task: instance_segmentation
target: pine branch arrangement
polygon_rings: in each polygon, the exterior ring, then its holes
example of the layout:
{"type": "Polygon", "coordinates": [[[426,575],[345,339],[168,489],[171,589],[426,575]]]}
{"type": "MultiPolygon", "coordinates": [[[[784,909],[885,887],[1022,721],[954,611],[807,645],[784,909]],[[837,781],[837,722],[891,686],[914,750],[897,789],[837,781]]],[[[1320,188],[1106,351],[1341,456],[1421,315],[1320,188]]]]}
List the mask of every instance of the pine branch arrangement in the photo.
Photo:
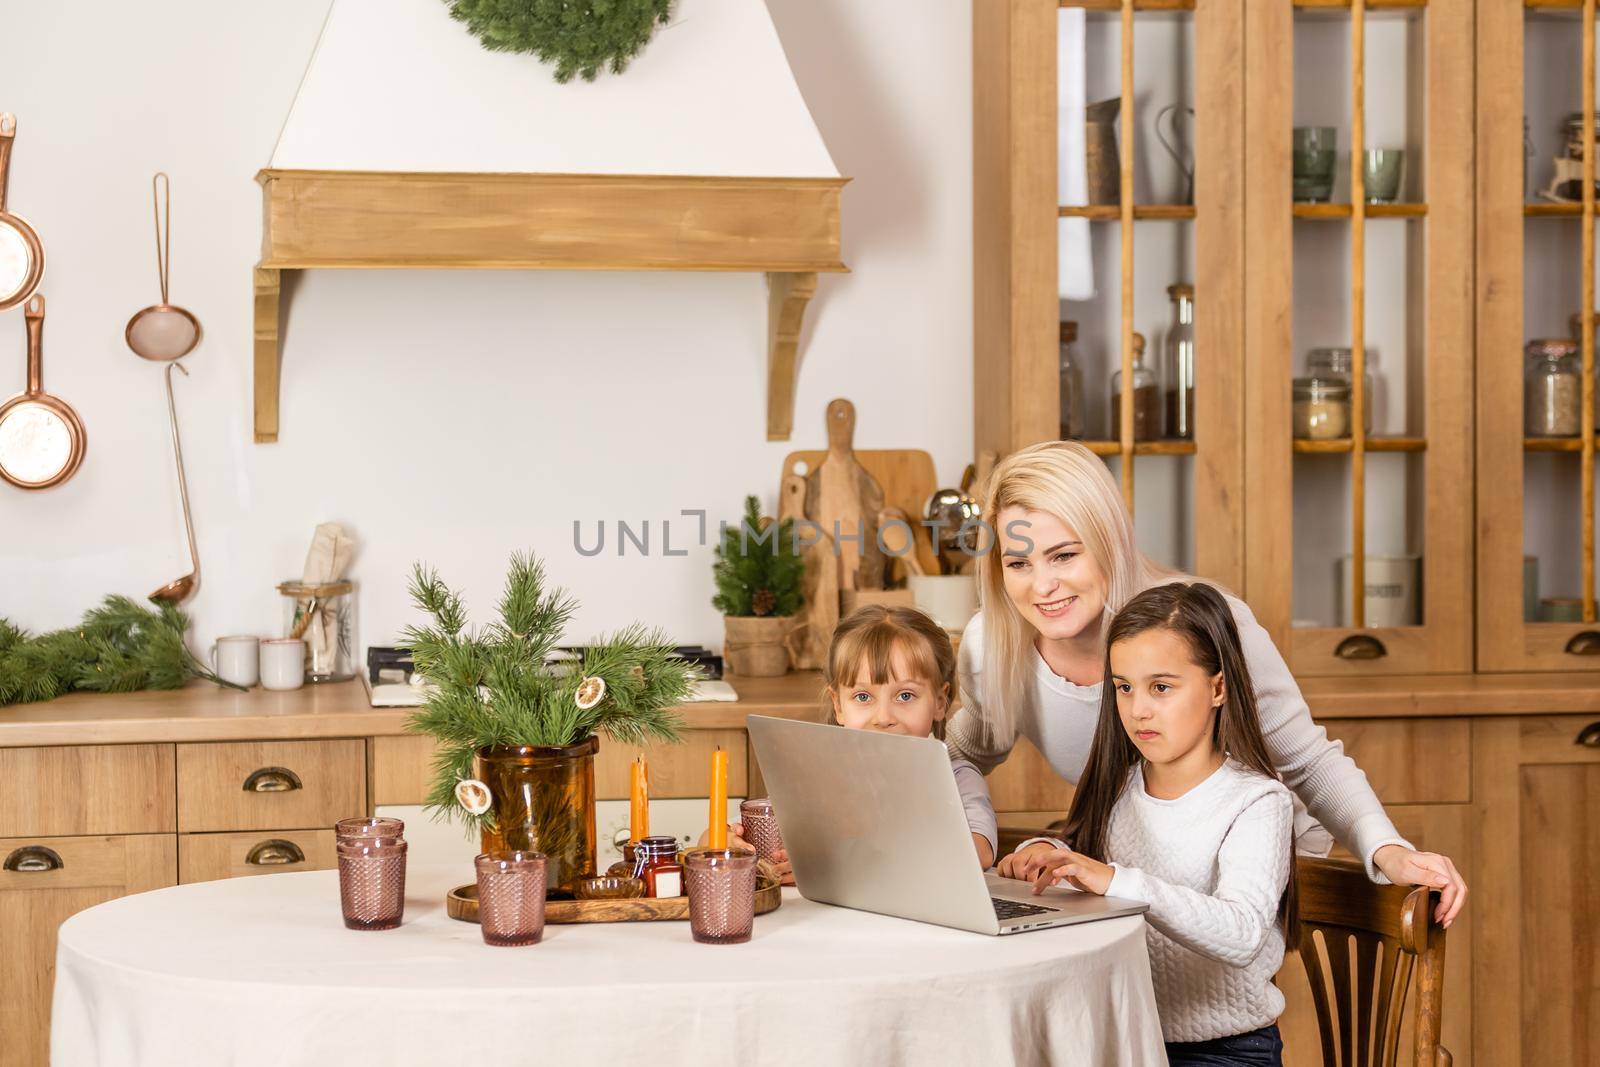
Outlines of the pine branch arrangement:
{"type": "Polygon", "coordinates": [[[783,520],[773,529],[770,523],[764,526],[757,497],[751,495],[746,498],[744,516],[739,528],[723,528],[721,543],[715,552],[713,575],[717,591],[711,603],[727,616],[793,616],[802,606],[803,557],[796,549],[792,520],[783,520]]]}
{"type": "Polygon", "coordinates": [[[555,79],[564,85],[576,75],[592,82],[603,67],[619,75],[670,17],[672,0],[447,0],[452,18],[465,24],[487,50],[532,53],[545,63],[555,63],[555,79]]]}
{"type": "Polygon", "coordinates": [[[240,688],[222,681],[189,651],[185,639],[190,620],[176,606],[164,603],[148,608],[124,596],[108,596],[101,605],[88,611],[77,627],[32,636],[4,619],[0,619],[0,706],[50,700],[75,690],[121,693],[152,689],[167,690],[180,688],[195,677],[233,688],[240,688]]]}
{"type": "Polygon", "coordinates": [[[473,776],[474,754],[483,746],[561,747],[576,744],[601,731],[622,744],[679,740],[680,718],[671,709],[688,698],[694,681],[694,667],[676,656],[662,634],[635,623],[589,647],[577,663],[547,663],[577,605],[562,589],[549,587],[543,565],[530,554],[513,554],[495,621],[480,630],[470,630],[462,601],[431,568],[416,564],[410,584],[411,599],[430,617],[429,625],[409,627],[404,634],[417,670],[435,687],[425,705],[408,720],[408,729],[436,739],[435,773],[426,804],[437,813],[473,824],[490,816],[469,815],[456,798],[456,784],[473,776]]]}

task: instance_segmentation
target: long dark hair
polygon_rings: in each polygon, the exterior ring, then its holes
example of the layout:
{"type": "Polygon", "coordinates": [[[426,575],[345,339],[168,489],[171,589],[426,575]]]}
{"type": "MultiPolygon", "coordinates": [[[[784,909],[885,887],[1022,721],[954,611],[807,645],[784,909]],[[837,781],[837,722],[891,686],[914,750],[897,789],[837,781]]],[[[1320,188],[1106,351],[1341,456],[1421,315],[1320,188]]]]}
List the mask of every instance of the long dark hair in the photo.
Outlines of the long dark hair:
{"type": "MultiPolygon", "coordinates": [[[[1212,742],[1218,749],[1243,766],[1274,780],[1281,780],[1271,760],[1260,725],[1254,691],[1231,609],[1220,592],[1208,584],[1178,582],[1149,588],[1135,597],[1114,617],[1107,630],[1105,672],[1100,713],[1085,770],[1077,786],[1064,834],[1074,850],[1105,863],[1111,813],[1133,770],[1143,759],[1121,722],[1109,655],[1115,643],[1149,631],[1166,630],[1183,638],[1195,663],[1211,676],[1222,673],[1226,696],[1213,725],[1212,742]]],[[[1289,875],[1279,914],[1291,939],[1296,926],[1292,828],[1289,875]]]]}

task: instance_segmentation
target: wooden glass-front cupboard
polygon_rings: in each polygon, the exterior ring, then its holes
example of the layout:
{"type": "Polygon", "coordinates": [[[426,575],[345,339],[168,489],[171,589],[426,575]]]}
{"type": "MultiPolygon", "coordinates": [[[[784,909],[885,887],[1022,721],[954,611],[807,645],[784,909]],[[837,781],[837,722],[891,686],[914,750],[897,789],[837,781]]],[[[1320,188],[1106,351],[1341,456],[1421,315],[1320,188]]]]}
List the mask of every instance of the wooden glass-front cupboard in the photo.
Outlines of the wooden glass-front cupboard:
{"type": "MultiPolygon", "coordinates": [[[[1597,610],[1595,175],[1596,0],[974,0],[975,450],[998,456],[1038,441],[1076,436],[1105,459],[1123,485],[1143,547],[1157,558],[1242,592],[1316,703],[1340,696],[1344,721],[1327,723],[1366,771],[1403,833],[1456,859],[1473,888],[1468,916],[1448,933],[1445,1038],[1457,1064],[1589,1063],[1600,1040],[1600,929],[1592,920],[1600,869],[1595,817],[1600,751],[1600,614],[1597,610]],[[1175,284],[1194,287],[1194,423],[1191,435],[1139,434],[1109,376],[1130,380],[1138,333],[1159,367],[1171,322],[1166,295],[1175,284]],[[1067,202],[1060,111],[1081,89],[1059,79],[1082,51],[1087,205],[1067,202]],[[1068,427],[1060,340],[1068,320],[1086,417],[1068,427]],[[1402,153],[1397,186],[1381,189],[1391,160],[1363,155],[1379,148],[1402,153]]],[[[1048,823],[1070,792],[1031,751],[994,792],[1017,826],[1048,823]]],[[[1288,1063],[1317,1063],[1315,1027],[1286,967],[1288,1063]]]]}

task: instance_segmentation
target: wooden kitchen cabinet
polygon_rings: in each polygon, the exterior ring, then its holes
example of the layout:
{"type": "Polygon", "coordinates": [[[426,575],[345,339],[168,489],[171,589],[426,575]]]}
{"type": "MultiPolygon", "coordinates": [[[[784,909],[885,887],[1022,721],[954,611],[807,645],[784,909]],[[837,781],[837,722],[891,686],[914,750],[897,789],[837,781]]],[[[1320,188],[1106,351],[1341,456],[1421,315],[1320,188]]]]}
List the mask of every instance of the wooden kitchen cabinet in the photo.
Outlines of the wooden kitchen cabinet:
{"type": "Polygon", "coordinates": [[[151,835],[10,838],[0,839],[0,856],[4,856],[4,869],[0,869],[0,1033],[0,1067],[39,1067],[48,1062],[49,1017],[55,976],[56,934],[60,923],[81,910],[121,896],[174,885],[177,879],[177,839],[168,833],[151,835]]]}
{"type": "Polygon", "coordinates": [[[1600,1063],[1600,797],[1600,716],[1532,716],[1482,720],[1474,723],[1474,847],[1478,872],[1471,906],[1476,917],[1474,1043],[1480,1063],[1497,1067],[1541,1067],[1548,1064],[1580,1065],[1600,1063]]]}

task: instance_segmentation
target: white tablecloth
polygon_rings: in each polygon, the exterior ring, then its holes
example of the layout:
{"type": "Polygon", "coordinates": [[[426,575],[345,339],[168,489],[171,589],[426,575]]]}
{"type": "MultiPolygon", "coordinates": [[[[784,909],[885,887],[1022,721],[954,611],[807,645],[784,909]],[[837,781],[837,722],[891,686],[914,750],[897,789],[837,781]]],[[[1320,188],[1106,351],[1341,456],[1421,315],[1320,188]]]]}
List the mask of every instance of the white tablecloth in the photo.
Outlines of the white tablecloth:
{"type": "Polygon", "coordinates": [[[542,944],[521,948],[485,947],[477,926],[451,920],[442,907],[446,889],[469,879],[462,868],[414,865],[409,873],[405,922],[393,932],[354,932],[341,925],[335,872],[291,873],[181,886],[114,900],[73,916],[60,928],[52,1033],[52,1062],[57,1065],[168,1067],[183,1064],[473,1067],[478,1064],[1005,1064],[1164,1064],[1141,918],[1136,916],[997,938],[814,904],[788,889],[780,910],[757,918],[753,941],[736,947],[692,943],[687,922],[547,926],[542,944]]]}

